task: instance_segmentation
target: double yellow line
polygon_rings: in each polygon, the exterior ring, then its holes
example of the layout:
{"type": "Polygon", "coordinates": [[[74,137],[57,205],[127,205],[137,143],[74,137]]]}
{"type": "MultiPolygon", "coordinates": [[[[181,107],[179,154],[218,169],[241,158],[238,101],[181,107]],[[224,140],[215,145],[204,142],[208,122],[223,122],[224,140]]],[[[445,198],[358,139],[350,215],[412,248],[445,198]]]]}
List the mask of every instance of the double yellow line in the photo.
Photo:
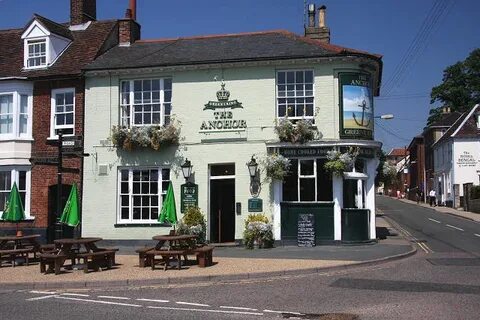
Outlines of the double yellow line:
{"type": "Polygon", "coordinates": [[[396,229],[406,237],[410,242],[414,242],[426,253],[433,253],[434,251],[426,244],[422,242],[410,233],[409,231],[402,227],[396,222],[391,219],[388,219],[389,221],[394,227],[396,229]]]}

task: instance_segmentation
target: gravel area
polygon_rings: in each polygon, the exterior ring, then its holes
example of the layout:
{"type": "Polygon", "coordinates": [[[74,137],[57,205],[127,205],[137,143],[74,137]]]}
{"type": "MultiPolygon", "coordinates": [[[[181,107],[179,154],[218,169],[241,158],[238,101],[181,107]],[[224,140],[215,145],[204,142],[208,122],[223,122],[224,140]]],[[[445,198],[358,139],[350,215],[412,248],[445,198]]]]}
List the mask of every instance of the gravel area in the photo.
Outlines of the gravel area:
{"type": "Polygon", "coordinates": [[[38,263],[27,266],[16,266],[15,268],[4,265],[0,270],[0,283],[4,284],[9,283],[70,282],[85,282],[127,280],[144,280],[178,278],[203,277],[225,275],[256,274],[268,272],[279,272],[291,270],[332,267],[342,265],[346,265],[355,263],[354,261],[330,260],[307,260],[251,259],[214,257],[214,265],[206,268],[200,268],[196,265],[188,265],[181,270],[173,269],[163,270],[163,265],[158,265],[154,271],[150,267],[144,268],[138,268],[138,256],[128,255],[116,255],[116,265],[113,269],[96,272],[91,271],[85,275],[82,270],[66,270],[62,268],[62,273],[56,276],[54,273],[46,274],[40,273],[38,263]]]}

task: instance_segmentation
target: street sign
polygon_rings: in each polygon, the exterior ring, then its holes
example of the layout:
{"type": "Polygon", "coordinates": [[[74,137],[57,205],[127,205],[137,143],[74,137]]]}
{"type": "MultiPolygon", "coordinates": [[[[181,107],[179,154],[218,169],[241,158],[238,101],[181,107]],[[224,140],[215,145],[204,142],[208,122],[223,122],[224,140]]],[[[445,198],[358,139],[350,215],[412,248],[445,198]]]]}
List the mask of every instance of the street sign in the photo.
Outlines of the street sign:
{"type": "Polygon", "coordinates": [[[198,184],[188,183],[186,184],[182,184],[181,187],[181,212],[183,213],[190,207],[197,207],[198,205],[198,184]]]}

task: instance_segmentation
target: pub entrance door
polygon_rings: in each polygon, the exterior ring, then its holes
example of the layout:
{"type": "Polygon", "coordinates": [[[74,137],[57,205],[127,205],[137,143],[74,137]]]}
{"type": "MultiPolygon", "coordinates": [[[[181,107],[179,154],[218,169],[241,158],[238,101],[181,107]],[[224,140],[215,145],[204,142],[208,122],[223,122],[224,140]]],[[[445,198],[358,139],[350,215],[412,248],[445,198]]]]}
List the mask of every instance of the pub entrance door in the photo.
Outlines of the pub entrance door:
{"type": "Polygon", "coordinates": [[[210,175],[210,198],[209,233],[209,241],[216,243],[235,242],[235,183],[234,172],[235,168],[233,164],[231,165],[219,165],[211,166],[210,175]]]}

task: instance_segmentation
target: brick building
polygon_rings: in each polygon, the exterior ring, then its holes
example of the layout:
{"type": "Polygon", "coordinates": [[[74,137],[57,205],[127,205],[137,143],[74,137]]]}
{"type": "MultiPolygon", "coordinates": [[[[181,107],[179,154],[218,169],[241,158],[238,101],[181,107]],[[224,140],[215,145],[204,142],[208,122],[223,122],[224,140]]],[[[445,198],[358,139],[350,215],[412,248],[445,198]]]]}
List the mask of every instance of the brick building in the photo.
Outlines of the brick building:
{"type": "MultiPolygon", "coordinates": [[[[134,32],[138,38],[140,34],[140,26],[133,20],[130,7],[124,20],[96,21],[96,0],[71,0],[70,21],[66,23],[58,23],[36,14],[23,29],[0,30],[0,172],[0,212],[14,182],[19,186],[27,219],[21,226],[50,239],[54,237],[55,226],[57,219],[57,191],[58,135],[61,130],[65,139],[77,140],[75,153],[65,152],[62,171],[69,171],[62,174],[62,209],[73,183],[77,184],[82,195],[82,156],[85,81],[81,69],[112,47],[122,41],[122,34],[134,32]]],[[[7,223],[0,223],[0,233],[8,233],[13,226],[7,223]]]]}

